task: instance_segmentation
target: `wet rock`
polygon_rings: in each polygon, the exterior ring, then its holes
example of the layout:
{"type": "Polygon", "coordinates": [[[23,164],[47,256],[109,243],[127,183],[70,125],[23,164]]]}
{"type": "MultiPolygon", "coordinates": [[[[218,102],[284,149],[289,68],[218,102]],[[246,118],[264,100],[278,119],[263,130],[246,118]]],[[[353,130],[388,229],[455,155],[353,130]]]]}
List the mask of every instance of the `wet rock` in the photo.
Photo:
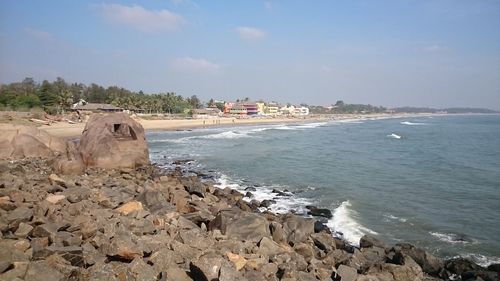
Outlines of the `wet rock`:
{"type": "Polygon", "coordinates": [[[209,223],[209,230],[220,229],[222,233],[233,239],[258,242],[264,237],[271,237],[269,227],[267,220],[263,217],[253,213],[245,212],[235,208],[220,211],[216,218],[209,223]]]}
{"type": "Polygon", "coordinates": [[[275,200],[269,200],[268,199],[261,201],[261,202],[259,207],[263,207],[268,208],[272,205],[277,203],[276,202],[275,200]]]}
{"type": "Polygon", "coordinates": [[[306,206],[306,207],[308,210],[307,214],[314,216],[322,217],[327,218],[329,219],[333,217],[331,210],[324,208],[318,208],[314,206],[306,206]]]}
{"type": "Polygon", "coordinates": [[[452,273],[459,275],[461,275],[467,272],[476,271],[482,271],[486,270],[482,267],[471,261],[467,259],[461,258],[457,258],[455,259],[451,259],[446,261],[444,265],[444,268],[452,273]]]}
{"type": "Polygon", "coordinates": [[[496,272],[500,274],[500,264],[498,263],[496,264],[490,264],[487,268],[488,271],[492,271],[496,272]]]}
{"type": "Polygon", "coordinates": [[[387,244],[386,244],[382,241],[372,236],[368,235],[361,236],[359,244],[361,248],[376,247],[384,248],[388,248],[387,244]]]}
{"type": "Polygon", "coordinates": [[[331,231],[328,226],[326,226],[323,222],[317,221],[315,221],[314,224],[314,232],[316,233],[325,232],[331,234],[331,231]]]}

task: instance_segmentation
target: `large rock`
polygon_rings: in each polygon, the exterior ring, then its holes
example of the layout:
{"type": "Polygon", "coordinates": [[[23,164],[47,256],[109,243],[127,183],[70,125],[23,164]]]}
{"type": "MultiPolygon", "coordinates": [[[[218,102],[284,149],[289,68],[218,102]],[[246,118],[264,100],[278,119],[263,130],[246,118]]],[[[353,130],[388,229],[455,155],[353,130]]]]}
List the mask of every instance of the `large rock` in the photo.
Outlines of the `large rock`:
{"type": "Polygon", "coordinates": [[[442,260],[427,252],[412,245],[408,243],[401,243],[396,245],[394,248],[396,252],[400,252],[411,257],[417,264],[421,266],[423,272],[435,276],[440,272],[444,265],[442,260]]]}
{"type": "Polygon", "coordinates": [[[2,134],[0,134],[0,158],[12,158],[19,159],[37,157],[49,158],[66,151],[66,142],[64,139],[53,136],[42,130],[40,130],[34,127],[24,126],[15,126],[10,129],[2,130],[2,134]]]}
{"type": "Polygon", "coordinates": [[[214,220],[210,222],[209,227],[210,230],[216,229],[220,229],[222,234],[226,235],[230,238],[240,240],[258,242],[264,237],[271,237],[268,221],[262,216],[253,213],[242,211],[236,208],[229,209],[220,211],[214,220]]]}
{"type": "Polygon", "coordinates": [[[288,243],[294,244],[300,242],[305,242],[309,235],[314,234],[314,220],[301,217],[294,215],[288,215],[284,217],[283,225],[283,229],[285,234],[287,238],[288,243]]]}
{"type": "Polygon", "coordinates": [[[108,169],[117,168],[133,168],[149,164],[149,154],[143,127],[125,113],[115,113],[103,115],[97,114],[91,116],[86,125],[80,140],[79,149],[86,167],[96,167],[108,169]]]}

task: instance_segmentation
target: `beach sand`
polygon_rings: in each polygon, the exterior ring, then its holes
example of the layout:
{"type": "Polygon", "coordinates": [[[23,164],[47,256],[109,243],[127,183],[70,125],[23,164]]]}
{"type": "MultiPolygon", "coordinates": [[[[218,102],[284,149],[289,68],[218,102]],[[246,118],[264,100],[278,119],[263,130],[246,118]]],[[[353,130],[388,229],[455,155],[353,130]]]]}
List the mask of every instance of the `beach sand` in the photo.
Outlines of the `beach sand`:
{"type": "MultiPolygon", "coordinates": [[[[305,118],[226,118],[200,119],[192,119],[150,120],[139,118],[135,118],[144,128],[147,131],[162,130],[182,130],[200,128],[206,128],[222,126],[256,125],[263,124],[303,123],[321,122],[345,120],[374,119],[393,118],[399,118],[403,117],[416,116],[416,114],[399,114],[395,115],[387,114],[369,114],[363,115],[343,114],[327,116],[309,116],[305,118]]],[[[53,135],[61,137],[70,138],[79,137],[82,133],[86,123],[75,123],[73,124],[63,121],[53,123],[49,125],[42,125],[37,128],[44,130],[53,135]]],[[[9,123],[0,123],[0,131],[15,129],[15,124],[9,123]]]]}

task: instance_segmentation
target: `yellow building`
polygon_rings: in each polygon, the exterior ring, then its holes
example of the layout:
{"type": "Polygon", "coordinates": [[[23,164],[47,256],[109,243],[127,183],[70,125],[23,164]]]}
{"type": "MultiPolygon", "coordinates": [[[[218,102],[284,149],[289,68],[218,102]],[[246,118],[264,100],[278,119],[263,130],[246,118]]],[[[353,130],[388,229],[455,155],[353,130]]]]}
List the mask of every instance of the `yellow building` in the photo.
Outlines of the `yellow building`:
{"type": "Polygon", "coordinates": [[[258,111],[258,115],[265,115],[266,111],[266,104],[262,102],[258,102],[256,103],[258,111]]]}

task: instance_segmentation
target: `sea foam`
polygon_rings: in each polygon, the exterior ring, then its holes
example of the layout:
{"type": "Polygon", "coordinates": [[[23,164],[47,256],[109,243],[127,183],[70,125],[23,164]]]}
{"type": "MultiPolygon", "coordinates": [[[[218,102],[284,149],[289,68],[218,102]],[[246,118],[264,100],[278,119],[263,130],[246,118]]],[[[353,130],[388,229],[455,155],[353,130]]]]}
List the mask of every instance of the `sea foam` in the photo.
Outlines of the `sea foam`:
{"type": "Polygon", "coordinates": [[[426,123],[413,122],[407,121],[403,121],[399,123],[403,125],[415,126],[424,125],[429,125],[426,123]]]}
{"type": "Polygon", "coordinates": [[[327,226],[337,232],[342,232],[342,237],[350,243],[354,245],[359,245],[359,241],[362,236],[366,234],[370,234],[375,235],[379,233],[363,226],[356,221],[357,212],[349,208],[353,205],[348,201],[344,201],[334,210],[332,219],[328,221],[327,226]]]}

